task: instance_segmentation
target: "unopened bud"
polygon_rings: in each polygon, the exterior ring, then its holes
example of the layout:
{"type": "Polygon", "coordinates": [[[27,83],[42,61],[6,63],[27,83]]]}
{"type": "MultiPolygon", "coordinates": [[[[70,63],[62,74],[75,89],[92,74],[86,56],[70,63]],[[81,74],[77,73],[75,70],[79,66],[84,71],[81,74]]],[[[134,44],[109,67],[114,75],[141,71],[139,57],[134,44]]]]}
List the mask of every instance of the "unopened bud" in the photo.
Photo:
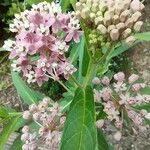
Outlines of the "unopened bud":
{"type": "Polygon", "coordinates": [[[91,11],[92,9],[93,12],[97,12],[98,10],[98,4],[97,3],[93,3],[91,11]]]}
{"type": "Polygon", "coordinates": [[[110,84],[110,79],[106,76],[102,78],[102,83],[107,86],[110,84]]]}
{"type": "Polygon", "coordinates": [[[27,120],[31,118],[31,115],[29,111],[24,111],[23,114],[23,118],[27,120]]]}
{"type": "Polygon", "coordinates": [[[133,18],[129,18],[125,23],[126,27],[131,28],[132,28],[134,22],[133,18]]]}
{"type": "Polygon", "coordinates": [[[84,8],[81,13],[81,17],[84,19],[88,17],[90,12],[89,8],[84,8]]]}
{"type": "Polygon", "coordinates": [[[95,77],[92,81],[92,83],[96,85],[100,84],[100,79],[97,77],[95,77]]]}
{"type": "Polygon", "coordinates": [[[135,12],[132,16],[132,18],[134,22],[138,21],[141,16],[142,16],[141,12],[137,11],[139,12],[135,12]]]}
{"type": "Polygon", "coordinates": [[[145,118],[150,120],[150,113],[147,113],[145,117],[145,118]]]}
{"type": "Polygon", "coordinates": [[[139,32],[140,31],[143,24],[143,22],[141,21],[139,21],[135,23],[134,27],[133,27],[136,32],[139,32]]]}
{"type": "Polygon", "coordinates": [[[127,18],[130,13],[130,11],[128,10],[126,10],[122,12],[120,16],[120,20],[121,22],[125,22],[127,18]]]}
{"type": "Polygon", "coordinates": [[[107,26],[111,25],[111,17],[108,13],[106,16],[105,14],[104,20],[104,24],[107,26]]]}
{"type": "Polygon", "coordinates": [[[22,128],[22,132],[25,133],[29,132],[30,128],[29,130],[29,126],[25,126],[22,128]]]}
{"type": "Polygon", "coordinates": [[[77,10],[81,10],[83,7],[82,8],[82,3],[81,2],[77,2],[76,4],[76,8],[77,10]]]}
{"type": "Polygon", "coordinates": [[[113,41],[117,41],[119,38],[119,30],[117,29],[113,29],[112,31],[111,29],[110,36],[113,41]]]}
{"type": "Polygon", "coordinates": [[[97,17],[95,19],[95,24],[97,25],[103,22],[103,17],[101,16],[97,17]]]}
{"type": "Polygon", "coordinates": [[[131,84],[138,80],[139,78],[139,76],[135,74],[132,74],[129,78],[129,83],[131,84]]]}
{"type": "Polygon", "coordinates": [[[131,10],[134,12],[143,10],[145,6],[139,1],[141,0],[133,0],[130,5],[131,10]]]}
{"type": "Polygon", "coordinates": [[[120,141],[122,136],[121,132],[119,131],[118,131],[114,134],[114,138],[116,141],[120,141]]]}
{"type": "Polygon", "coordinates": [[[121,31],[125,28],[125,24],[124,23],[120,23],[116,25],[116,26],[119,31],[121,31]]]}
{"type": "Polygon", "coordinates": [[[97,28],[102,34],[106,34],[107,33],[107,29],[104,25],[100,24],[97,28]]]}
{"type": "Polygon", "coordinates": [[[136,40],[134,36],[129,36],[126,40],[125,42],[129,45],[132,45],[135,41],[136,40]]]}
{"type": "Polygon", "coordinates": [[[129,36],[131,36],[129,35],[133,32],[132,31],[130,28],[127,28],[122,34],[122,35],[123,38],[127,38],[129,36]]]}
{"type": "Polygon", "coordinates": [[[114,79],[118,81],[119,82],[123,82],[125,79],[125,74],[122,72],[120,72],[114,75],[114,79]]]}
{"type": "Polygon", "coordinates": [[[114,14],[113,19],[114,24],[118,24],[120,22],[119,17],[118,15],[115,15],[114,14]]]}
{"type": "Polygon", "coordinates": [[[111,25],[109,26],[108,27],[108,32],[109,32],[117,27],[114,26],[116,25],[111,25]]]}
{"type": "Polygon", "coordinates": [[[103,13],[100,11],[99,11],[95,14],[98,16],[103,16],[103,13]]]}
{"type": "Polygon", "coordinates": [[[102,128],[104,124],[104,120],[102,118],[100,121],[99,119],[96,123],[96,127],[101,129],[102,128]]]}
{"type": "Polygon", "coordinates": [[[96,15],[95,13],[90,13],[90,17],[93,21],[95,19],[96,15]]]}

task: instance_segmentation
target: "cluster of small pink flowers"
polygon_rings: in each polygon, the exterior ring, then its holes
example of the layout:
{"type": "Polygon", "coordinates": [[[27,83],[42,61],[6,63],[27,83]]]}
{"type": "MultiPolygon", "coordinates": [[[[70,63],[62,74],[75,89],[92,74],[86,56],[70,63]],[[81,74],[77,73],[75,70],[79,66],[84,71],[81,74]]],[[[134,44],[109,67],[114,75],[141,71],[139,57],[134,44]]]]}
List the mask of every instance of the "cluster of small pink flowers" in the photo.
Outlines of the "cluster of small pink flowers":
{"type": "Polygon", "coordinates": [[[42,145],[45,147],[47,147],[52,150],[58,150],[60,142],[62,130],[64,125],[65,120],[65,116],[63,116],[61,112],[61,108],[58,103],[53,104],[53,106],[49,107],[49,102],[50,102],[49,98],[45,97],[38,105],[33,104],[29,106],[29,110],[25,111],[23,114],[23,118],[26,119],[30,120],[31,119],[35,121],[39,127],[38,131],[32,133],[27,125],[22,129],[23,135],[22,133],[21,139],[24,143],[23,147],[23,150],[36,150],[37,146],[39,143],[43,143],[42,145]]]}
{"type": "MultiPolygon", "coordinates": [[[[145,129],[144,124],[144,119],[150,119],[150,115],[149,114],[146,110],[142,110],[140,111],[136,109],[135,110],[135,106],[143,104],[148,103],[150,102],[150,95],[145,95],[140,93],[142,88],[146,87],[144,83],[139,83],[138,78],[139,80],[139,76],[135,74],[132,74],[128,79],[127,81],[125,78],[125,74],[122,72],[118,72],[120,73],[115,74],[113,79],[115,83],[110,84],[111,80],[107,77],[106,76],[101,79],[97,78],[93,80],[94,84],[99,85],[101,82],[103,86],[102,90],[98,90],[94,89],[95,102],[102,103],[104,107],[103,111],[107,114],[107,119],[113,122],[115,126],[119,129],[122,129],[123,125],[123,117],[127,115],[134,123],[139,129],[143,130],[145,129]]],[[[101,127],[103,126],[102,120],[99,120],[97,123],[98,126],[101,127]]]]}
{"type": "Polygon", "coordinates": [[[71,63],[68,58],[65,57],[65,53],[67,52],[69,47],[69,43],[73,41],[77,43],[80,41],[80,36],[82,35],[82,31],[80,29],[79,21],[76,17],[74,12],[62,13],[62,11],[59,3],[52,2],[51,4],[46,2],[42,2],[37,5],[32,6],[31,10],[26,10],[20,14],[16,14],[12,24],[10,24],[10,31],[16,33],[15,41],[9,39],[9,40],[5,41],[4,46],[7,50],[11,52],[10,57],[13,61],[11,65],[14,71],[21,71],[26,78],[29,83],[37,82],[41,86],[43,82],[48,80],[49,77],[55,80],[59,80],[60,75],[63,75],[65,79],[68,79],[70,74],[75,73],[76,69],[71,63]]]}
{"type": "MultiPolygon", "coordinates": [[[[143,24],[143,23],[140,19],[142,15],[141,13],[144,8],[144,7],[143,3],[138,0],[87,0],[80,0],[80,1],[76,3],[76,13],[78,17],[83,19],[86,24],[87,25],[91,26],[91,28],[97,29],[97,33],[99,32],[100,34],[105,36],[106,37],[107,37],[107,42],[110,41],[119,41],[123,40],[128,44],[132,44],[135,40],[133,34],[140,31],[143,24]]],[[[91,39],[93,43],[97,40],[92,38],[91,38],[91,39]]],[[[104,37],[101,42],[105,41],[106,40],[104,37]]]]}

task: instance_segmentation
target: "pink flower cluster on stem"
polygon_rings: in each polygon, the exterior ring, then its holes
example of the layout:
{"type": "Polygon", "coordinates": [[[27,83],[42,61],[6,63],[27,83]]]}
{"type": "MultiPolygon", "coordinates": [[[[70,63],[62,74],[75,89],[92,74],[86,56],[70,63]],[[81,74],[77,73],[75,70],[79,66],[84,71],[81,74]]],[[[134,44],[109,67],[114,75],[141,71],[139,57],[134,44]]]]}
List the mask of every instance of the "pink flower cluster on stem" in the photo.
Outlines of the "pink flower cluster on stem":
{"type": "MultiPolygon", "coordinates": [[[[107,77],[102,78],[101,82],[103,86],[102,90],[98,90],[94,89],[95,102],[102,103],[104,107],[104,111],[107,115],[107,119],[113,122],[115,126],[119,129],[122,129],[123,125],[123,120],[126,115],[132,120],[137,127],[142,130],[147,129],[144,125],[144,121],[145,117],[150,119],[149,114],[146,110],[142,110],[142,111],[139,110],[134,107],[135,106],[143,104],[148,103],[150,102],[150,95],[143,95],[139,92],[145,87],[145,84],[138,81],[139,77],[138,75],[134,74],[131,75],[127,81],[125,78],[125,74],[122,72],[120,72],[114,75],[114,77],[115,82],[111,84],[110,83],[110,79],[107,77]]],[[[98,121],[98,125],[98,126],[102,127],[104,125],[100,126],[99,123],[102,121],[98,121]]]]}
{"type": "Polygon", "coordinates": [[[80,36],[83,34],[80,30],[79,20],[75,16],[74,12],[68,13],[62,13],[61,7],[60,7],[59,3],[52,2],[51,4],[46,2],[42,2],[37,5],[33,5],[31,10],[26,10],[20,14],[16,14],[12,24],[10,24],[10,31],[15,32],[16,34],[15,41],[11,40],[5,41],[4,47],[11,52],[10,57],[13,61],[12,65],[11,65],[14,71],[21,71],[27,79],[28,83],[32,83],[37,82],[40,87],[43,82],[48,80],[49,77],[55,80],[59,80],[60,76],[64,76],[65,79],[68,79],[70,74],[75,73],[76,69],[71,63],[68,58],[66,58],[65,54],[68,50],[70,42],[74,41],[76,43],[80,41],[80,36]]]}
{"type": "Polygon", "coordinates": [[[46,97],[37,105],[33,104],[29,106],[29,110],[24,111],[23,114],[23,118],[29,120],[33,119],[32,120],[39,126],[39,130],[35,131],[31,128],[28,126],[24,126],[22,130],[23,135],[22,133],[21,139],[24,143],[23,147],[23,150],[36,150],[38,145],[39,145],[41,142],[43,146],[48,148],[51,150],[55,150],[59,149],[59,147],[62,131],[66,117],[61,113],[61,108],[58,103],[54,103],[51,107],[49,105],[50,99],[46,97]]]}

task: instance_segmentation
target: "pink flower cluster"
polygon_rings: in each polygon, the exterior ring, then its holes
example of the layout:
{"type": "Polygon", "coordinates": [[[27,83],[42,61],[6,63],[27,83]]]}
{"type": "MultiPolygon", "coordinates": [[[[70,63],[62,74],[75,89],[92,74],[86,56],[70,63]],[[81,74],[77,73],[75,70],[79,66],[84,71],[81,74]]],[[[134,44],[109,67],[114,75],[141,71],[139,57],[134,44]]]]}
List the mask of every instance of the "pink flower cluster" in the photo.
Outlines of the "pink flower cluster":
{"type": "Polygon", "coordinates": [[[80,36],[83,34],[80,30],[79,20],[75,16],[74,12],[68,13],[62,13],[62,11],[59,3],[52,2],[51,4],[46,2],[42,2],[37,5],[33,5],[31,10],[26,10],[20,14],[16,14],[12,24],[10,24],[10,31],[15,32],[16,34],[15,41],[11,40],[5,41],[4,47],[11,52],[10,57],[13,61],[12,66],[14,71],[21,71],[26,78],[29,83],[37,82],[41,86],[43,82],[48,80],[49,77],[55,80],[59,80],[60,75],[63,75],[65,79],[68,79],[70,74],[71,74],[77,70],[65,56],[65,54],[68,50],[70,42],[74,41],[76,43],[80,41],[80,36]]]}
{"type": "Polygon", "coordinates": [[[61,113],[61,107],[56,103],[51,107],[49,107],[49,98],[45,97],[38,105],[32,104],[33,105],[29,106],[29,110],[25,111],[23,114],[23,118],[28,120],[33,119],[39,126],[39,130],[36,132],[32,132],[28,126],[24,126],[23,130],[22,128],[23,135],[22,133],[21,139],[24,143],[23,147],[23,150],[36,150],[39,143],[44,143],[42,144],[44,147],[48,147],[51,150],[55,150],[59,149],[60,140],[63,126],[65,121],[65,115],[64,117],[61,113]]]}
{"type": "MultiPolygon", "coordinates": [[[[139,76],[135,74],[132,74],[128,79],[127,81],[125,78],[125,74],[122,72],[120,72],[116,74],[115,73],[114,78],[115,82],[112,84],[110,84],[110,79],[106,76],[101,79],[103,80],[101,80],[97,78],[92,81],[97,84],[98,84],[102,83],[103,87],[101,90],[98,90],[94,89],[95,102],[102,103],[104,107],[104,111],[107,115],[107,119],[113,122],[115,126],[120,130],[123,126],[123,120],[124,116],[128,116],[134,123],[138,128],[143,130],[144,128],[144,118],[148,118],[149,114],[146,110],[144,110],[140,111],[136,110],[134,106],[139,105],[150,102],[150,95],[143,95],[139,92],[145,87],[145,83],[140,83],[138,82],[139,76]]],[[[102,120],[101,120],[97,122],[97,126],[102,127],[103,125],[102,120]]]]}

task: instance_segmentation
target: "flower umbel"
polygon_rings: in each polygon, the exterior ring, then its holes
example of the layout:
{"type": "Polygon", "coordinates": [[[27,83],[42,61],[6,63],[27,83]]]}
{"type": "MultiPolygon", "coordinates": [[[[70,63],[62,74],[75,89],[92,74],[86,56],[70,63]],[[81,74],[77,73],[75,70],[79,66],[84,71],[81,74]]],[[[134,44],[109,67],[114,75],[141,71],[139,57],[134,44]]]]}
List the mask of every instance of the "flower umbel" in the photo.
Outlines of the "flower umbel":
{"type": "Polygon", "coordinates": [[[44,81],[47,81],[49,77],[55,80],[59,80],[59,76],[63,75],[65,79],[68,79],[70,74],[74,73],[76,70],[69,60],[65,55],[69,47],[69,43],[73,41],[75,42],[79,42],[82,33],[80,30],[79,20],[75,16],[74,12],[70,13],[62,13],[61,7],[60,7],[59,3],[52,2],[51,4],[46,2],[42,2],[37,5],[33,5],[31,10],[26,10],[20,14],[16,14],[12,24],[10,24],[10,31],[14,32],[16,33],[16,37],[15,41],[9,40],[5,42],[4,48],[11,52],[10,57],[13,61],[12,67],[14,71],[21,71],[27,79],[28,83],[32,83],[37,82],[41,86],[44,81]]]}

